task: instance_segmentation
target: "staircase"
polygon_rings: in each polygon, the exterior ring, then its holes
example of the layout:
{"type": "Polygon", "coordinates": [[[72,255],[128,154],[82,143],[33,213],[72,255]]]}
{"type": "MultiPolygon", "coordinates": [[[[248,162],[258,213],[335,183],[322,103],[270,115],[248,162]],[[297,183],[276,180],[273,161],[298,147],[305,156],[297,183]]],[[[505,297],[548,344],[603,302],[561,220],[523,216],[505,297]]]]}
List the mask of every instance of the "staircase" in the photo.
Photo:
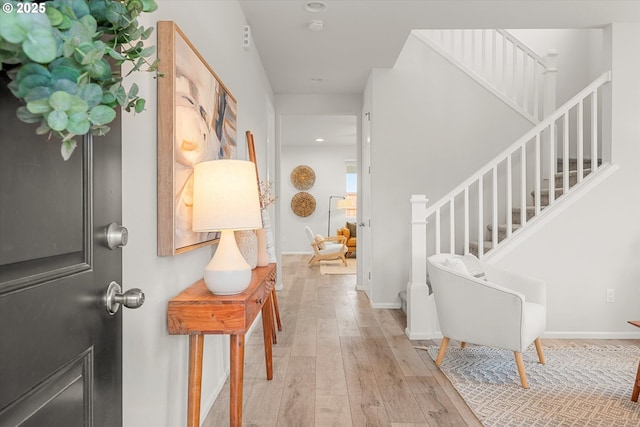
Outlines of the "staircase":
{"type": "MultiPolygon", "coordinates": [[[[513,58],[526,58],[529,54],[526,48],[520,53],[520,43],[505,35],[505,45],[494,41],[504,34],[501,30],[483,30],[471,38],[472,46],[480,46],[479,55],[476,48],[461,48],[477,71],[471,69],[453,55],[445,52],[449,60],[497,97],[531,120],[533,127],[454,189],[432,204],[425,195],[415,194],[411,196],[411,271],[406,293],[402,291],[399,296],[407,314],[406,334],[412,339],[430,339],[440,336],[435,301],[429,288],[426,257],[439,253],[472,254],[487,261],[495,260],[518,245],[613,172],[617,167],[608,163],[610,141],[604,136],[611,113],[607,103],[611,71],[606,71],[560,107],[556,108],[553,79],[542,82],[536,72],[518,71],[517,62],[527,64],[528,59],[517,60],[513,58]],[[497,75],[496,82],[481,76],[488,68],[490,76],[497,75]],[[501,62],[504,66],[496,71],[495,64],[501,62]],[[543,87],[542,98],[535,94],[543,87]],[[533,76],[533,83],[528,83],[528,76],[533,76]],[[501,53],[492,51],[497,45],[501,53]]],[[[553,65],[542,74],[554,76],[555,69],[553,65]]],[[[432,47],[435,43],[423,34],[425,43],[432,47]]],[[[454,36],[454,40],[465,40],[466,32],[462,36],[454,36]]],[[[538,68],[539,61],[535,58],[536,65],[528,69],[538,68]]],[[[438,46],[434,50],[441,51],[444,47],[438,46]]]]}
{"type": "MultiPolygon", "coordinates": [[[[572,189],[578,182],[579,175],[576,158],[570,158],[568,173],[563,173],[563,167],[564,163],[563,159],[559,159],[557,166],[559,172],[555,173],[554,178],[555,194],[554,199],[558,199],[564,192],[563,183],[567,174],[569,189],[572,189]]],[[[522,228],[522,207],[513,207],[511,218],[511,233],[507,232],[509,225],[505,224],[498,224],[497,241],[500,243],[511,234],[518,231],[522,228]]],[[[486,227],[487,233],[483,242],[483,253],[486,254],[493,248],[493,241],[491,238],[494,226],[488,223],[486,227]]],[[[540,212],[550,205],[549,189],[540,189],[540,212]]],[[[583,159],[583,168],[580,176],[584,178],[591,174],[591,159],[583,159]]],[[[526,212],[525,221],[529,222],[536,216],[536,205],[526,206],[526,212]]],[[[478,256],[479,254],[478,241],[469,241],[469,253],[478,256]]],[[[530,193],[533,200],[537,200],[535,190],[530,193]]],[[[597,167],[602,165],[601,159],[597,159],[597,167]]]]}
{"type": "Polygon", "coordinates": [[[413,223],[420,223],[425,217],[430,226],[425,230],[432,241],[428,252],[472,253],[481,258],[521,234],[522,230],[542,216],[558,201],[566,200],[571,194],[580,189],[586,180],[609,164],[602,161],[602,112],[607,112],[601,95],[611,78],[610,72],[604,73],[563,105],[555,108],[555,52],[545,59],[540,57],[504,30],[436,30],[413,32],[417,37],[532,122],[534,127],[455,189],[428,207],[426,197],[418,196],[412,203],[425,204],[424,209],[414,207],[413,223]]]}

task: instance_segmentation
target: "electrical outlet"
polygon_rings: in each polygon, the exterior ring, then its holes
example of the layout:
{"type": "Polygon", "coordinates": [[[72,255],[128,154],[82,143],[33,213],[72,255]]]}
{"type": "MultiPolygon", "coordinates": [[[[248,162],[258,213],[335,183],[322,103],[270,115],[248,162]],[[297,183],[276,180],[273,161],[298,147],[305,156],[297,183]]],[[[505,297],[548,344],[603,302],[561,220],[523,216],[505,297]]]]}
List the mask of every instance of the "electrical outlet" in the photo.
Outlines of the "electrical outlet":
{"type": "Polygon", "coordinates": [[[607,303],[611,303],[615,302],[615,289],[612,289],[610,288],[606,290],[606,301],[607,303]]]}

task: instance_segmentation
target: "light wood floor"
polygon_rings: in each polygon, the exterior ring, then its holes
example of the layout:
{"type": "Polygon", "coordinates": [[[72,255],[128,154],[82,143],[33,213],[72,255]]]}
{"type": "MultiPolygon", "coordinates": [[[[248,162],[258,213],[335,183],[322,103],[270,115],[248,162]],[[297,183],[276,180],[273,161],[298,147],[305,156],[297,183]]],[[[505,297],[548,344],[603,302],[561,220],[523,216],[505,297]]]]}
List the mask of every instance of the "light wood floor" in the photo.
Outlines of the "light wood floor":
{"type": "MultiPolygon", "coordinates": [[[[273,349],[274,376],[272,381],[266,381],[262,333],[258,328],[246,342],[245,357],[243,426],[293,426],[298,427],[323,426],[378,426],[405,427],[482,426],[425,351],[413,349],[414,345],[435,345],[436,341],[409,341],[404,332],[406,319],[401,310],[372,309],[365,293],[355,290],[356,276],[320,275],[318,266],[307,267],[308,255],[283,255],[282,276],[284,289],[278,293],[283,329],[277,336],[278,342],[273,349]]],[[[203,427],[216,427],[229,425],[229,387],[228,380],[204,423],[203,427]]],[[[617,341],[583,341],[592,344],[638,344],[639,340],[617,341]]],[[[563,346],[570,342],[561,340],[543,340],[543,346],[563,346]]]]}

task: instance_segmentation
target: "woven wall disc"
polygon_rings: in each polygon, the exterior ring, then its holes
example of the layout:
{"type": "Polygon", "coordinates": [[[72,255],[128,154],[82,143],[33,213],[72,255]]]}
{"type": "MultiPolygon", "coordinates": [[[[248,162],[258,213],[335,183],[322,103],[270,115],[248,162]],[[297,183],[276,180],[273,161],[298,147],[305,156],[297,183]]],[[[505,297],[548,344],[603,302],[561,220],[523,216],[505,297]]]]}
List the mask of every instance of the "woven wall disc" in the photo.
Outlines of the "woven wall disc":
{"type": "Polygon", "coordinates": [[[301,165],[294,168],[290,176],[291,182],[296,189],[301,190],[306,190],[310,188],[314,185],[315,181],[315,174],[314,170],[310,167],[306,165],[301,165]]]}
{"type": "Polygon", "coordinates": [[[315,211],[316,205],[316,201],[314,197],[310,194],[306,192],[299,192],[292,197],[291,204],[291,208],[294,213],[298,216],[302,217],[306,217],[310,215],[315,211]]]}

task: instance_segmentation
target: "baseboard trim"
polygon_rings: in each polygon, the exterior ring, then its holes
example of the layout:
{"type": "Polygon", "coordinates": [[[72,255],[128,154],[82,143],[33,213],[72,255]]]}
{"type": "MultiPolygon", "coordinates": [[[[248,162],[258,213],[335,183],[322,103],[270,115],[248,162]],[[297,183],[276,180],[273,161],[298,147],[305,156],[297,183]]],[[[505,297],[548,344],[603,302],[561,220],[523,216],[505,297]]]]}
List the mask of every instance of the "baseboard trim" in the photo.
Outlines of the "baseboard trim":
{"type": "Polygon", "coordinates": [[[377,309],[401,309],[401,303],[399,302],[397,303],[373,303],[371,304],[372,308],[377,309]]]}

